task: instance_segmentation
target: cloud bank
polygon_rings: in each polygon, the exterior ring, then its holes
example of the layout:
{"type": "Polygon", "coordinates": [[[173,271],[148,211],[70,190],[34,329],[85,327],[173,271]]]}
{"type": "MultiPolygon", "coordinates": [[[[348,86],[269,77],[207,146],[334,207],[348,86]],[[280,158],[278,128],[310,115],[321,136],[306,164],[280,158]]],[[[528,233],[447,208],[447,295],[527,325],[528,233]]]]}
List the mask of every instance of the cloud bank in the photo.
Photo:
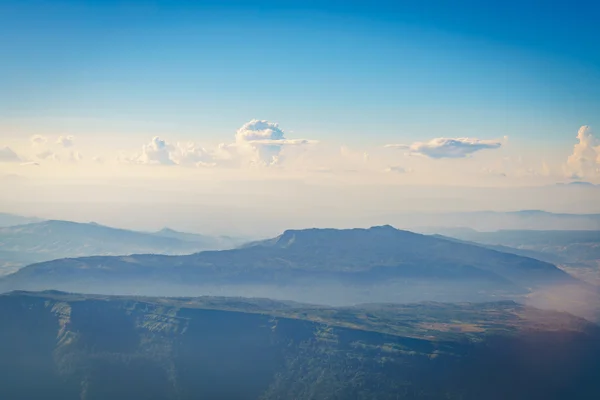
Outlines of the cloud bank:
{"type": "Polygon", "coordinates": [[[406,150],[408,155],[417,155],[435,159],[448,158],[464,158],[478,151],[488,149],[496,149],[502,147],[502,141],[496,140],[485,140],[474,138],[436,138],[426,142],[416,142],[410,145],[398,144],[389,144],[384,147],[406,150]]]}

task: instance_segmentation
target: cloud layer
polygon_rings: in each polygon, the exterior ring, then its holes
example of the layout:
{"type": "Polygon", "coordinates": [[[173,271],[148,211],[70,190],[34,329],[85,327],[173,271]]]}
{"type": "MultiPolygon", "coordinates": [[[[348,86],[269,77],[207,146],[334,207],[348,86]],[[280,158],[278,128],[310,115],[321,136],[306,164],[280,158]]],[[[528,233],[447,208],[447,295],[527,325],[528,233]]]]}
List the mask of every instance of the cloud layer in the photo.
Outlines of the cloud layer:
{"type": "Polygon", "coordinates": [[[486,149],[496,149],[502,147],[502,142],[498,140],[485,140],[474,138],[436,138],[426,142],[416,142],[410,145],[398,144],[389,144],[384,147],[406,150],[409,155],[418,155],[436,159],[445,158],[464,158],[478,151],[486,149]]]}

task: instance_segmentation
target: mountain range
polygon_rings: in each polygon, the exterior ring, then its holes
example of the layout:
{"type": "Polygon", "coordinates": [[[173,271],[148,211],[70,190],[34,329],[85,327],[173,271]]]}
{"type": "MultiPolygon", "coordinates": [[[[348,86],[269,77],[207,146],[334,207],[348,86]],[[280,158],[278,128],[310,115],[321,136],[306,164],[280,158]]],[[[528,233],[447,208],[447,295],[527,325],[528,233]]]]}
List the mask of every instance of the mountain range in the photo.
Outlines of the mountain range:
{"type": "Polygon", "coordinates": [[[0,228],[0,265],[5,273],[13,271],[22,266],[37,262],[70,257],[76,257],[96,255],[126,255],[136,253],[177,254],[188,254],[204,250],[230,248],[238,244],[235,239],[227,237],[214,237],[202,235],[178,232],[167,228],[157,232],[142,232],[113,228],[93,223],[80,223],[56,220],[48,220],[21,225],[0,228]]]}

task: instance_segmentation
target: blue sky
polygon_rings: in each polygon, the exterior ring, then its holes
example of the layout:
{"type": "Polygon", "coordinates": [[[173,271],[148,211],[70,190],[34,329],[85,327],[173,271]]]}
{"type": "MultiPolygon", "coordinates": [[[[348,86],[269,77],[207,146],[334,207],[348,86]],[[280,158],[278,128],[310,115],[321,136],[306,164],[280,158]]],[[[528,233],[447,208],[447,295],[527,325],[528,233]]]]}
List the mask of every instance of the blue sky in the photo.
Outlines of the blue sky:
{"type": "Polygon", "coordinates": [[[528,151],[570,154],[580,125],[600,126],[600,17],[600,5],[593,2],[467,1],[367,1],[246,2],[242,1],[5,1],[0,2],[0,135],[24,136],[69,134],[81,138],[98,136],[120,138],[129,143],[147,143],[152,136],[176,135],[178,140],[213,143],[227,142],[243,124],[255,118],[278,122],[290,135],[357,147],[424,141],[440,137],[472,137],[486,140],[506,137],[528,151]]]}

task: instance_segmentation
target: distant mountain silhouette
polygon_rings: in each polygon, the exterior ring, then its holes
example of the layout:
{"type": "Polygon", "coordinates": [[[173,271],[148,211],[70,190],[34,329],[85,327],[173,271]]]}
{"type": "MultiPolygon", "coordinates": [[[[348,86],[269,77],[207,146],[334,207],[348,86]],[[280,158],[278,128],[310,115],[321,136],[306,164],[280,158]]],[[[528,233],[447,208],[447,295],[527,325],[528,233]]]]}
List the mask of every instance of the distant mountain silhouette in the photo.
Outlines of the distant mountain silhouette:
{"type": "MultiPolygon", "coordinates": [[[[438,227],[453,228],[462,227],[475,229],[479,231],[514,230],[600,230],[600,214],[581,214],[555,213],[533,209],[504,212],[492,211],[457,212],[441,213],[409,213],[386,215],[381,215],[379,219],[411,230],[438,233],[442,232],[431,232],[428,227],[438,227]]],[[[565,187],[565,190],[576,189],[576,187],[565,187]]]]}
{"type": "Polygon", "coordinates": [[[56,220],[50,220],[41,222],[0,228],[0,267],[3,263],[12,263],[16,265],[24,265],[36,262],[69,257],[77,257],[95,255],[125,255],[134,253],[187,254],[208,249],[220,249],[234,246],[233,242],[226,238],[219,238],[178,232],[171,230],[165,230],[155,233],[138,232],[129,230],[112,228],[94,223],[80,223],[56,220]]]}
{"type": "Polygon", "coordinates": [[[146,285],[176,284],[181,285],[302,285],[313,286],[327,284],[353,285],[360,287],[396,283],[410,286],[410,282],[424,282],[429,285],[436,285],[435,292],[454,291],[467,297],[470,292],[488,292],[527,293],[531,288],[562,283],[572,283],[576,280],[551,264],[534,259],[488,249],[483,247],[395,229],[389,225],[366,229],[335,230],[329,229],[288,230],[276,238],[252,243],[238,249],[219,251],[209,251],[183,256],[135,255],[123,257],[100,256],[57,260],[31,265],[0,281],[0,289],[57,289],[74,291],[81,290],[80,284],[92,285],[93,291],[106,291],[113,285],[130,285],[136,288],[146,285]]]}
{"type": "MultiPolygon", "coordinates": [[[[565,261],[564,257],[556,254],[546,253],[540,251],[524,249],[515,247],[511,247],[503,245],[482,243],[471,241],[458,239],[455,237],[443,235],[432,235],[437,237],[461,243],[474,245],[506,253],[515,254],[521,256],[535,259],[551,263],[560,263],[565,261]]],[[[465,230],[454,230],[448,232],[457,232],[458,235],[469,235],[472,233],[465,230]]]]}
{"type": "Polygon", "coordinates": [[[502,230],[490,232],[483,232],[466,228],[427,228],[422,231],[435,232],[458,240],[469,241],[487,247],[499,249],[517,254],[526,255],[543,260],[564,264],[588,265],[595,269],[597,260],[600,259],[600,230],[502,230]]]}
{"type": "Polygon", "coordinates": [[[26,224],[38,222],[42,221],[42,219],[35,217],[27,217],[19,215],[6,213],[0,213],[0,227],[6,227],[26,224]]]}

